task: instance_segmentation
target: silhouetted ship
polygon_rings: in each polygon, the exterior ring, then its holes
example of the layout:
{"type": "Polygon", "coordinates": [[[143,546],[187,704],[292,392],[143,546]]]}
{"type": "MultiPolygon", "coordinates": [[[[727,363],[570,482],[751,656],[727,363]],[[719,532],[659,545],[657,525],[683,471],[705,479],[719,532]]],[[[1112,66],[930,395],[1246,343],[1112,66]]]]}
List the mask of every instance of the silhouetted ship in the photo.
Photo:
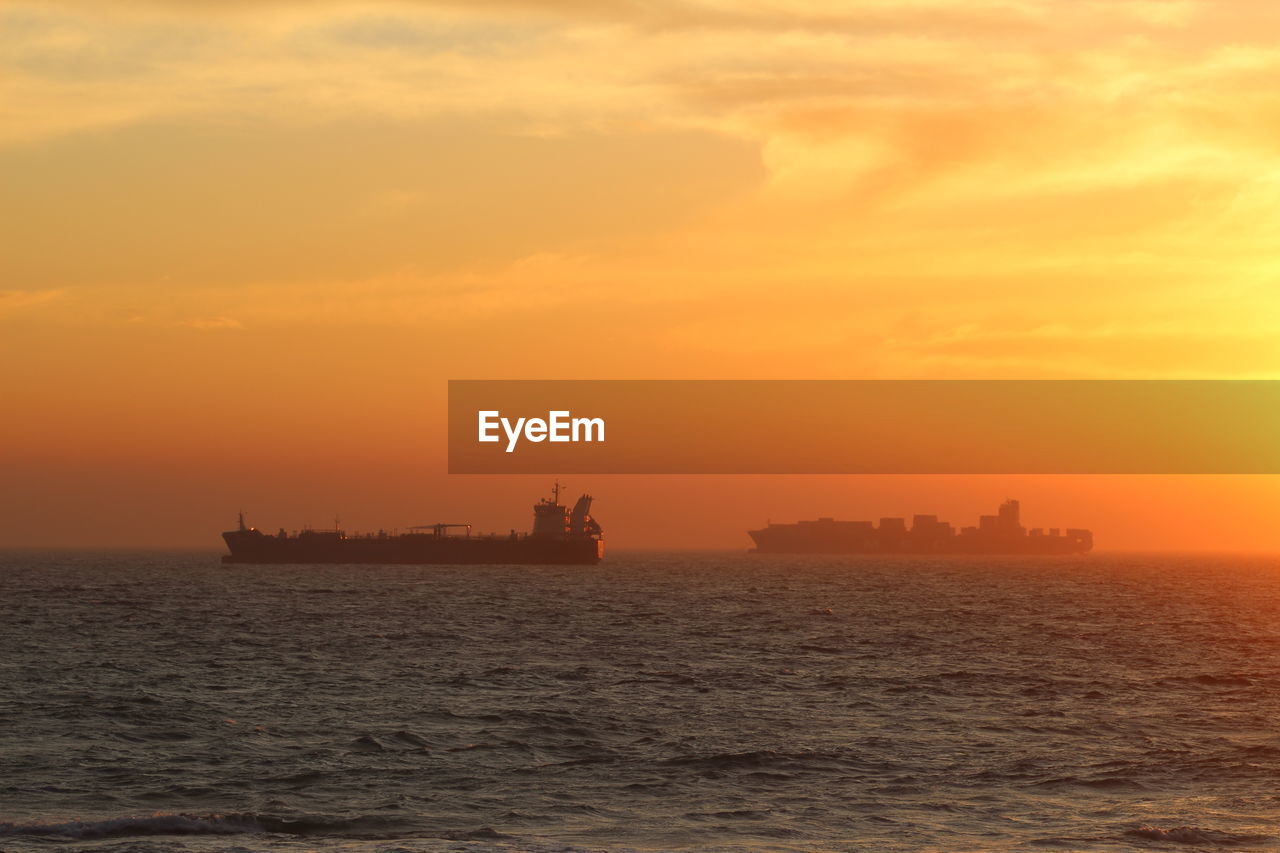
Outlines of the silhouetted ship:
{"type": "Polygon", "coordinates": [[[241,512],[238,529],[221,534],[231,553],[222,557],[223,563],[272,564],[568,564],[597,565],[603,554],[602,530],[589,513],[592,497],[583,494],[571,509],[559,503],[560,486],[556,485],[551,499],[542,499],[534,507],[534,528],[527,534],[512,532],[508,535],[471,535],[471,524],[441,523],[411,527],[408,532],[348,535],[340,530],[305,530],[289,535],[282,529],[274,536],[246,526],[241,512]],[[460,534],[451,531],[466,530],[460,534]]]}
{"type": "Polygon", "coordinates": [[[1016,554],[1039,555],[1084,553],[1092,549],[1092,531],[1081,529],[1025,529],[1020,522],[1020,506],[1018,500],[1007,500],[999,507],[998,514],[981,516],[978,527],[964,527],[959,532],[933,515],[915,515],[909,530],[904,518],[881,518],[878,527],[869,521],[842,521],[826,518],[789,524],[770,524],[763,529],[747,531],[757,546],[753,551],[760,553],[857,554],[888,553],[919,554],[1016,554]]]}

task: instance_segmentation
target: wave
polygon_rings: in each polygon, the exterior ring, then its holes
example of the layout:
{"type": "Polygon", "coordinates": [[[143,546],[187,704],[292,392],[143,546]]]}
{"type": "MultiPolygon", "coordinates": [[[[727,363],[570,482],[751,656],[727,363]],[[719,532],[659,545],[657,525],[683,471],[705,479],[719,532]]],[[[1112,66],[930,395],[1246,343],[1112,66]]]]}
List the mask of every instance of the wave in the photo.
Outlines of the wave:
{"type": "Polygon", "coordinates": [[[269,833],[303,836],[339,836],[365,838],[392,837],[396,829],[404,827],[401,821],[375,817],[338,818],[321,816],[308,816],[293,818],[249,813],[239,814],[160,814],[144,817],[124,817],[93,821],[70,821],[59,823],[0,823],[0,837],[34,837],[64,840],[95,840],[143,836],[264,834],[269,833]]]}
{"type": "Polygon", "coordinates": [[[1134,790],[1139,791],[1146,790],[1146,786],[1137,780],[1120,776],[1104,776],[1084,777],[1068,775],[1034,783],[1036,787],[1052,788],[1076,786],[1100,790],[1134,790]]]}
{"type": "Polygon", "coordinates": [[[133,818],[118,818],[99,821],[74,821],[52,824],[0,824],[0,837],[26,836],[80,840],[89,840],[152,835],[224,835],[265,832],[264,827],[247,816],[232,816],[210,815],[201,817],[188,815],[175,814],[133,818]]]}
{"type": "Polygon", "coordinates": [[[812,751],[785,752],[765,749],[741,752],[730,752],[676,757],[663,760],[660,764],[670,766],[687,766],[701,768],[724,769],[753,768],[777,765],[808,765],[817,766],[822,763],[845,761],[845,756],[837,753],[812,751]]]}
{"type": "Polygon", "coordinates": [[[1145,825],[1126,831],[1127,836],[1149,840],[1194,845],[1225,846],[1252,845],[1272,840],[1269,836],[1237,834],[1191,826],[1184,826],[1166,829],[1145,825]]]}
{"type": "Polygon", "coordinates": [[[1259,676],[1254,673],[1226,673],[1224,674],[1206,674],[1196,675],[1190,679],[1196,683],[1211,686],[1236,686],[1245,687],[1254,685],[1259,676]]]}

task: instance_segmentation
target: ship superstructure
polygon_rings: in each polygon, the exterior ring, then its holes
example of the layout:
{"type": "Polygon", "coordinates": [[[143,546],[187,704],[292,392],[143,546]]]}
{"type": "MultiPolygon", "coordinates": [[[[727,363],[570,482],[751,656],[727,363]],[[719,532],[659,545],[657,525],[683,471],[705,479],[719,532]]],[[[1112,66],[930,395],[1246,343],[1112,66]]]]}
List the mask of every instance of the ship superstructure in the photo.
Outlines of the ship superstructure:
{"type": "Polygon", "coordinates": [[[1093,546],[1092,532],[1085,529],[1027,529],[1020,523],[1020,501],[1010,499],[1002,503],[996,515],[981,515],[978,526],[957,529],[933,515],[915,515],[909,528],[905,518],[882,517],[877,525],[867,521],[840,521],[826,517],[792,524],[770,524],[765,528],[748,531],[759,553],[859,554],[865,553],[948,554],[1067,554],[1088,552],[1093,546]]]}
{"type": "Polygon", "coordinates": [[[602,528],[590,514],[592,496],[583,494],[571,508],[560,504],[560,487],[557,483],[550,498],[541,499],[534,507],[534,524],[532,532],[501,535],[473,535],[471,524],[453,522],[415,525],[403,533],[382,531],[364,534],[349,534],[335,526],[334,530],[304,530],[289,534],[282,529],[272,536],[246,524],[241,513],[238,529],[221,534],[231,553],[222,558],[223,563],[294,564],[332,563],[357,564],[597,564],[603,555],[602,528]]]}

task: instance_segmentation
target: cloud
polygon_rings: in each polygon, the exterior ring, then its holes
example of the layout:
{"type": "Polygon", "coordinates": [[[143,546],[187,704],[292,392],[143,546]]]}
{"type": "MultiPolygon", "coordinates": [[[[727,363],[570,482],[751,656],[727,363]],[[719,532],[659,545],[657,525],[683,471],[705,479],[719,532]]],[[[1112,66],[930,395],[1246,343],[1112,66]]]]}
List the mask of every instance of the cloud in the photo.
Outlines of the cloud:
{"type": "MultiPolygon", "coordinates": [[[[888,106],[906,99],[953,104],[1051,97],[1078,85],[1094,87],[1086,65],[1101,62],[1150,79],[1146,69],[1133,67],[1148,41],[1202,22],[1201,6],[1183,1],[1079,3],[1062,0],[928,0],[843,3],[693,2],[594,3],[577,0],[493,0],[489,2],[175,3],[82,4],[0,2],[0,65],[8,80],[0,141],[32,140],[88,128],[168,119],[315,122],[358,113],[399,118],[522,112],[537,125],[626,120],[695,124],[765,138],[775,111],[847,105],[888,106]]],[[[1150,71],[1163,72],[1200,64],[1192,46],[1150,71]]]]}
{"type": "MultiPolygon", "coordinates": [[[[0,203],[0,227],[21,237],[2,277],[36,287],[103,288],[95,304],[135,287],[134,303],[175,304],[163,317],[237,317],[253,328],[278,323],[515,322],[520,310],[615,318],[656,347],[686,353],[799,353],[886,372],[1009,364],[1020,346],[1045,364],[1106,371],[1126,363],[1157,369],[1143,347],[1176,355],[1177,345],[1122,331],[1159,319],[1173,339],[1229,353],[1216,337],[1231,324],[1219,302],[1241,315],[1275,317],[1272,289],[1241,289],[1274,279],[1270,227],[1280,213],[1280,100],[1274,95],[1280,10],[1260,2],[1014,0],[818,3],[757,0],[660,0],[603,4],[581,0],[404,1],[365,3],[7,3],[1,6],[0,176],[13,188],[0,203]],[[1075,353],[1025,331],[1049,320],[1082,337],[1075,353]]],[[[1265,351],[1243,346],[1211,363],[1269,362],[1265,351]]]]}
{"type": "Polygon", "coordinates": [[[0,290],[0,316],[45,304],[63,297],[65,291],[58,289],[50,289],[48,290],[0,290]]]}
{"type": "Polygon", "coordinates": [[[207,318],[197,318],[178,322],[178,325],[201,330],[217,330],[244,329],[243,325],[238,320],[228,317],[211,317],[207,318]]]}
{"type": "Polygon", "coordinates": [[[187,288],[295,281],[358,280],[413,267],[427,275],[456,269],[495,269],[532,254],[592,253],[603,246],[677,226],[761,179],[761,169],[750,145],[718,134],[688,130],[566,133],[549,137],[507,133],[503,117],[433,122],[350,121],[314,127],[149,125],[62,139],[0,153],[0,223],[9,243],[0,257],[0,279],[52,286],[151,286],[160,294],[187,288]]]}
{"type": "Polygon", "coordinates": [[[1221,329],[1190,329],[1183,327],[1106,326],[1102,327],[1053,325],[1021,330],[1003,330],[966,327],[928,341],[902,342],[898,345],[944,364],[1005,374],[1032,366],[1051,375],[1081,377],[1211,379],[1231,378],[1280,379],[1280,326],[1261,330],[1221,329]]]}

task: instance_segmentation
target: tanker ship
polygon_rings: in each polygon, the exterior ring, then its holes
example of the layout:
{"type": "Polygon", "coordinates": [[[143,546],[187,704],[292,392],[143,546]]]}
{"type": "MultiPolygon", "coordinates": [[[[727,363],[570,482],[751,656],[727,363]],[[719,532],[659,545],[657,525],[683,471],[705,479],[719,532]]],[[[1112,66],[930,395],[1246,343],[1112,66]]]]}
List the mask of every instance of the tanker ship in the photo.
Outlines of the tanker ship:
{"type": "Polygon", "coordinates": [[[1020,523],[1020,503],[1016,500],[1006,500],[995,515],[980,516],[978,526],[957,530],[934,515],[915,515],[909,529],[904,518],[880,518],[878,526],[869,521],[842,521],[826,518],[789,524],[770,524],[762,529],[747,531],[757,546],[752,551],[757,553],[856,554],[1010,554],[1033,555],[1074,554],[1089,552],[1093,545],[1092,532],[1085,529],[1027,529],[1020,523]]]}
{"type": "Polygon", "coordinates": [[[241,512],[238,529],[221,534],[231,553],[222,557],[222,563],[253,564],[597,564],[603,555],[602,529],[590,514],[592,496],[583,494],[571,509],[560,504],[560,487],[557,483],[550,498],[541,499],[534,507],[534,529],[528,533],[512,532],[508,535],[472,535],[471,524],[439,523],[413,526],[405,533],[381,531],[374,533],[349,535],[340,529],[324,530],[307,529],[290,534],[282,529],[272,536],[247,525],[241,512]]]}

